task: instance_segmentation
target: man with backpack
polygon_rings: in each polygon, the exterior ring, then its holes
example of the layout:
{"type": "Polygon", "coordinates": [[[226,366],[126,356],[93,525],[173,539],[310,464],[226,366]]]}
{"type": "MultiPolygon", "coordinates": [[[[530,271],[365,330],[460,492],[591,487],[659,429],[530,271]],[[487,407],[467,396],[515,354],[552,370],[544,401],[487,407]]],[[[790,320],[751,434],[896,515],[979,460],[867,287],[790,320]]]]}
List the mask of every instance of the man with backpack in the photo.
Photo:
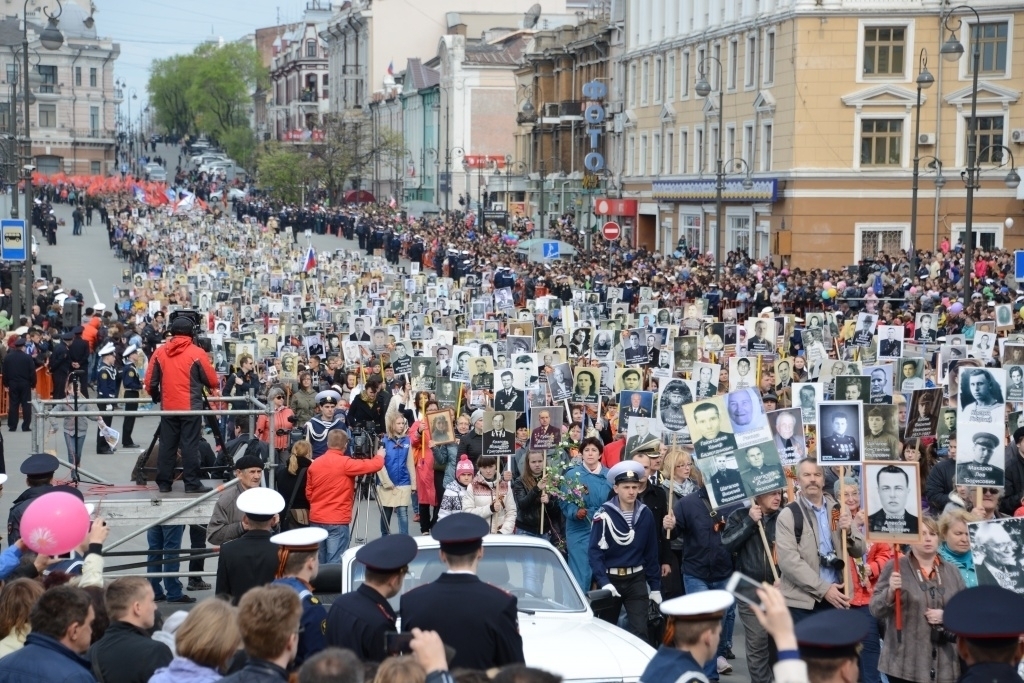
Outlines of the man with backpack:
{"type": "Polygon", "coordinates": [[[850,557],[861,557],[867,552],[863,537],[853,526],[851,513],[824,493],[824,472],[813,458],[806,458],[797,465],[797,474],[800,490],[797,500],[790,504],[779,513],[776,526],[776,553],[782,576],[781,588],[794,620],[799,621],[817,611],[831,608],[848,609],[850,600],[845,596],[842,585],[843,563],[842,559],[841,532],[846,531],[847,549],[850,557]]]}

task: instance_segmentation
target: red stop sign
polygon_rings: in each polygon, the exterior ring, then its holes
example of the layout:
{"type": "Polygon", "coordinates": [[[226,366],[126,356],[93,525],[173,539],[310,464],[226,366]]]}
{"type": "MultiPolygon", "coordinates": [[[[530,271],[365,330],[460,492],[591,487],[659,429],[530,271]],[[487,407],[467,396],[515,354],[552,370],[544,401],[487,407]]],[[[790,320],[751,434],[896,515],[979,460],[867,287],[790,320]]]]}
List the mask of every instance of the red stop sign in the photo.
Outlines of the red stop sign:
{"type": "Polygon", "coordinates": [[[618,239],[621,234],[621,229],[619,224],[613,221],[608,221],[602,225],[602,232],[605,239],[610,241],[618,239]]]}

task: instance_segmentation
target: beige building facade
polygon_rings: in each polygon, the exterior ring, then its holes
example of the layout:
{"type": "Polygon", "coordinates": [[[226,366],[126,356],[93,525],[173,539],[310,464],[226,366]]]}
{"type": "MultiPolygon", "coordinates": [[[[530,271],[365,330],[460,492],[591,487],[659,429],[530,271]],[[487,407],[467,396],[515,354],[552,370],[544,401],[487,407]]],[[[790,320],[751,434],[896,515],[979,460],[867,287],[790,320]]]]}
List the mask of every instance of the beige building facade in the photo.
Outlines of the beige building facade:
{"type": "Polygon", "coordinates": [[[967,134],[972,92],[971,53],[976,40],[981,52],[977,106],[981,187],[974,196],[975,244],[1011,249],[1024,248],[1023,204],[1003,182],[1012,162],[1024,163],[1024,4],[1007,0],[976,0],[970,4],[982,18],[963,8],[947,21],[966,50],[958,61],[945,61],[938,52],[949,34],[942,26],[951,6],[938,0],[686,0],[630,0],[626,13],[626,50],[616,72],[609,129],[618,144],[609,165],[620,174],[624,197],[637,199],[635,243],[673,252],[680,242],[718,253],[716,182],[721,158],[725,252],[741,249],[758,259],[770,256],[793,267],[841,267],[881,252],[896,253],[911,246],[912,181],[915,153],[920,160],[915,244],[933,250],[946,238],[954,244],[964,236],[966,188],[959,175],[967,166],[967,134]],[[926,68],[935,82],[918,96],[917,78],[926,68]],[[696,93],[702,77],[712,89],[706,98],[696,93]]]}

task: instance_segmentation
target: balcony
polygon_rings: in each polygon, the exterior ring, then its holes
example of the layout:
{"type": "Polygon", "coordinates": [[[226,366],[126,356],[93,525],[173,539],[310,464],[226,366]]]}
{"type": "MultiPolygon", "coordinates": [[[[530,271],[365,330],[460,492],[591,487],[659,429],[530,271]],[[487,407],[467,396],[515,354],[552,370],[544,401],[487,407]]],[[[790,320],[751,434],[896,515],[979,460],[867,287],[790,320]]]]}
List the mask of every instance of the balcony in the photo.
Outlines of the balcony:
{"type": "Polygon", "coordinates": [[[299,101],[303,103],[313,103],[317,102],[317,96],[315,90],[303,90],[300,96],[299,101]]]}
{"type": "Polygon", "coordinates": [[[72,129],[68,131],[72,139],[101,142],[113,142],[115,135],[115,131],[96,128],[91,129],[72,129]]]}

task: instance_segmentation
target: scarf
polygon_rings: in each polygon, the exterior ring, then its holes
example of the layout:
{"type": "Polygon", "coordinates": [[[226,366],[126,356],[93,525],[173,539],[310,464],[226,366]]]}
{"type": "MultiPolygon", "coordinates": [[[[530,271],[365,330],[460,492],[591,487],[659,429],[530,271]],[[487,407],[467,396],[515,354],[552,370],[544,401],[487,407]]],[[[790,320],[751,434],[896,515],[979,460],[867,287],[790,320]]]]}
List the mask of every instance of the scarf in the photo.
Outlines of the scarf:
{"type": "Polygon", "coordinates": [[[974,565],[972,552],[969,550],[963,553],[959,553],[953,550],[943,541],[938,549],[938,555],[945,561],[958,568],[967,588],[978,586],[976,570],[974,565]]]}

